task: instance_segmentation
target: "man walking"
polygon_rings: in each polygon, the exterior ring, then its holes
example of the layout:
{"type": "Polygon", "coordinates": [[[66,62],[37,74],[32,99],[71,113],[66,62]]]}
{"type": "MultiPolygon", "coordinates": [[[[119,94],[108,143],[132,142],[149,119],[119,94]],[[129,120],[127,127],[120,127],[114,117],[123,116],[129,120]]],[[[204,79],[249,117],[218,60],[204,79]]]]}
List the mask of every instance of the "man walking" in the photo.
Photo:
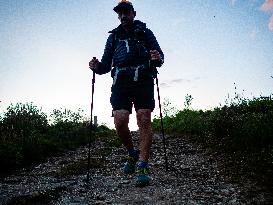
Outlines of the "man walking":
{"type": "Polygon", "coordinates": [[[137,185],[142,186],[148,185],[150,182],[148,161],[149,159],[152,142],[151,113],[155,107],[154,92],[154,83],[155,67],[159,67],[163,64],[164,56],[162,51],[152,31],[146,27],[145,23],[135,20],[136,12],[131,2],[123,0],[113,9],[117,14],[121,23],[118,27],[111,31],[106,43],[101,62],[95,57],[88,63],[91,70],[98,74],[104,74],[110,72],[113,79],[112,92],[110,100],[113,110],[115,127],[118,135],[121,139],[128,152],[128,158],[123,169],[125,174],[132,174],[136,171],[136,179],[137,185]],[[140,134],[139,145],[139,150],[134,148],[131,135],[128,126],[129,120],[129,116],[132,112],[132,104],[136,111],[137,122],[140,134]]]}

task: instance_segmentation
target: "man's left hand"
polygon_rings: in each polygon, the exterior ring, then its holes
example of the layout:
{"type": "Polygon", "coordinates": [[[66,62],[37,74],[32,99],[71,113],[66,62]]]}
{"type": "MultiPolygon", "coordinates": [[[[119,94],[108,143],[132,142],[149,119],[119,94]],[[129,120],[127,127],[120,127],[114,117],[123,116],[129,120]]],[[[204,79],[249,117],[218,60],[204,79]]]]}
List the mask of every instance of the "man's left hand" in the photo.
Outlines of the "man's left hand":
{"type": "Polygon", "coordinates": [[[161,58],[160,53],[156,50],[150,50],[151,60],[154,60],[159,61],[161,58]]]}

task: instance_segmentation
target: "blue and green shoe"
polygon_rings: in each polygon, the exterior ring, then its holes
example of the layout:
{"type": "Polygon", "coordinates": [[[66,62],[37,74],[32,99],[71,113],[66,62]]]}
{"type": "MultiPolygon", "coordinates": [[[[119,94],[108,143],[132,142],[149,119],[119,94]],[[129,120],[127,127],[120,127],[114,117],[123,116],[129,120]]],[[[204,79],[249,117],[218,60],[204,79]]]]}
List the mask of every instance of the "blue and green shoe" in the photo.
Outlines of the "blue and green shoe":
{"type": "Polygon", "coordinates": [[[136,151],[135,154],[135,156],[131,156],[129,155],[125,164],[123,168],[123,172],[126,174],[131,174],[135,173],[136,168],[136,164],[138,161],[139,155],[139,151],[136,151]]]}
{"type": "Polygon", "coordinates": [[[137,167],[137,169],[136,174],[137,172],[136,179],[136,186],[139,187],[143,187],[149,185],[151,181],[151,177],[149,176],[150,172],[150,169],[147,167],[137,167]]]}

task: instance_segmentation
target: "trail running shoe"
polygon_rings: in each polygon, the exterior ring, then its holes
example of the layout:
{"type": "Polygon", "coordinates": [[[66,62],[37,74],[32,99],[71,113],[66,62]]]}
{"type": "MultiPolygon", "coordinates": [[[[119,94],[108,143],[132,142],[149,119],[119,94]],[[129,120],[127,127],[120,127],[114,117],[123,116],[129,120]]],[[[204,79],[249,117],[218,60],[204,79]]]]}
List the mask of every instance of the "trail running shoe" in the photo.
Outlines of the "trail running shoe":
{"type": "Polygon", "coordinates": [[[143,187],[149,185],[151,180],[151,179],[150,175],[149,177],[150,171],[148,167],[143,168],[141,167],[137,167],[137,169],[136,174],[137,172],[136,181],[136,186],[139,187],[143,187]]]}
{"type": "Polygon", "coordinates": [[[128,155],[127,161],[124,166],[123,168],[123,172],[126,174],[131,174],[135,173],[135,167],[138,160],[138,156],[137,158],[129,156],[128,155]]]}

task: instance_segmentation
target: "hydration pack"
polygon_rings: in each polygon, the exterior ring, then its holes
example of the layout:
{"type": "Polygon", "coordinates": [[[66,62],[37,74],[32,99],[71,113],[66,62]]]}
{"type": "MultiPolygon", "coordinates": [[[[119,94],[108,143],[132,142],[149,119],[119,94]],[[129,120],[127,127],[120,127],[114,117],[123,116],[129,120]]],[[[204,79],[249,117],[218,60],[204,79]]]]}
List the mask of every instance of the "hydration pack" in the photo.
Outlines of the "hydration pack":
{"type": "Polygon", "coordinates": [[[129,34],[125,33],[123,29],[119,27],[109,32],[113,34],[112,39],[111,45],[113,54],[112,61],[112,65],[113,69],[111,71],[111,75],[113,79],[113,83],[114,85],[120,76],[132,77],[133,81],[137,81],[144,78],[154,78],[156,73],[155,74],[155,69],[151,69],[150,60],[150,56],[148,40],[146,24],[135,20],[135,24],[133,26],[133,30],[129,31],[129,34]]]}

